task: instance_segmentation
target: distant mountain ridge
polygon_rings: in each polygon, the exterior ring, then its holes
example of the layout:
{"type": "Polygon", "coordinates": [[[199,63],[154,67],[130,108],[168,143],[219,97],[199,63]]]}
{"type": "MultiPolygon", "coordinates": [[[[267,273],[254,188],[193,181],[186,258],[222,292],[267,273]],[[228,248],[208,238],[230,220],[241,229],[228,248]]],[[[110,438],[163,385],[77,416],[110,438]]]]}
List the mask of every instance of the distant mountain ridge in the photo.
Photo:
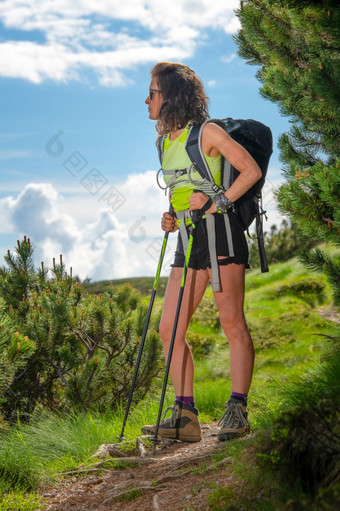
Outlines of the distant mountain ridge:
{"type": "MultiPolygon", "coordinates": [[[[103,293],[110,285],[112,281],[113,287],[118,287],[127,283],[132,284],[130,285],[142,293],[140,294],[147,295],[151,294],[154,282],[154,277],[132,277],[130,278],[116,279],[99,281],[91,283],[91,282],[82,284],[85,290],[92,294],[96,294],[103,293]]],[[[161,297],[164,296],[167,281],[169,277],[161,277],[158,282],[157,295],[161,297]]]]}

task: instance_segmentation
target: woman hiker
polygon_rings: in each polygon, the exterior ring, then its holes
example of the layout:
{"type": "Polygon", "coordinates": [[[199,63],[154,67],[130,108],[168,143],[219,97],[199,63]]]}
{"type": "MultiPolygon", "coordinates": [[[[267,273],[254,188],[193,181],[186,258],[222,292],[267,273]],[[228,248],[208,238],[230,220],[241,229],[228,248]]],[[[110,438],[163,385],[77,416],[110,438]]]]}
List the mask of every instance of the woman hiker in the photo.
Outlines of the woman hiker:
{"type": "MultiPolygon", "coordinates": [[[[220,181],[222,154],[240,173],[229,189],[214,196],[205,214],[215,217],[216,249],[221,290],[213,294],[219,312],[221,325],[229,343],[232,393],[225,405],[225,412],[219,423],[218,439],[222,441],[241,436],[249,430],[247,399],[251,383],[254,360],[253,343],[246,324],[243,308],[244,302],[245,270],[248,266],[248,248],[243,229],[233,211],[233,203],[238,199],[261,178],[261,169],[245,149],[237,143],[220,127],[213,123],[208,123],[203,128],[201,145],[205,158],[217,185],[220,181]],[[229,222],[233,252],[227,239],[225,216],[229,222]]],[[[182,211],[201,210],[210,199],[204,192],[194,193],[197,188],[190,180],[186,172],[169,182],[168,170],[189,169],[191,162],[184,148],[190,125],[201,124],[208,118],[207,99],[202,83],[196,74],[185,64],[162,62],[152,68],[149,94],[145,102],[148,106],[149,118],[156,121],[156,128],[159,136],[166,135],[164,139],[162,166],[165,182],[170,184],[171,202],[174,209],[173,217],[167,211],[163,214],[161,226],[164,231],[174,232],[178,230],[179,218],[186,218],[182,211]]],[[[161,421],[158,433],[159,437],[195,442],[201,440],[201,430],[193,391],[194,365],[191,351],[185,337],[192,315],[202,299],[208,283],[212,278],[211,260],[208,245],[206,216],[197,225],[190,258],[169,373],[176,397],[171,416],[161,421]]],[[[167,359],[172,332],[185,256],[181,233],[179,232],[174,261],[167,285],[159,331],[164,347],[164,354],[167,359]]],[[[147,425],[142,428],[143,434],[154,434],[156,425],[147,425]]]]}

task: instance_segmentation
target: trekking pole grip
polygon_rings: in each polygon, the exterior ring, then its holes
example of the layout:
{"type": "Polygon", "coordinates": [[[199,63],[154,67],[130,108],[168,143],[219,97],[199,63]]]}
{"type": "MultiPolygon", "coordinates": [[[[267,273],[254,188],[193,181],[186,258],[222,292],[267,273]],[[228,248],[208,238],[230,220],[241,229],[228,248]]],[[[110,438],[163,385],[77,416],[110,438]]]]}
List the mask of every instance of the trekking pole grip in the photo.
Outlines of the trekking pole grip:
{"type": "MultiPolygon", "coordinates": [[[[202,218],[203,213],[205,210],[203,205],[203,208],[195,210],[194,209],[191,213],[191,216],[192,224],[196,226],[200,221],[202,218]]],[[[193,192],[196,193],[201,193],[201,190],[197,189],[194,189],[193,192]]]]}

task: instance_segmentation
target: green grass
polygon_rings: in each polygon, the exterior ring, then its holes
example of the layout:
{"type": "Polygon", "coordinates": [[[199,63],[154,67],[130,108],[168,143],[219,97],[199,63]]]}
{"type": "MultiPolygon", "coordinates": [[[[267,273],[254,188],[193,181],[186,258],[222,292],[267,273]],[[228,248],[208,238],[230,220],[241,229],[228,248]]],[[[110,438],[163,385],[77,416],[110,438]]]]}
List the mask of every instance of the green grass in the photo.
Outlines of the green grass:
{"type": "MultiPolygon", "coordinates": [[[[2,435],[0,450],[0,474],[3,485],[0,492],[12,488],[34,490],[40,486],[53,483],[57,474],[75,469],[81,464],[93,463],[91,456],[102,443],[119,443],[117,436],[121,433],[124,410],[119,412],[114,414],[109,412],[105,414],[87,413],[77,413],[65,416],[46,411],[37,412],[29,424],[18,424],[2,435]]],[[[132,410],[125,431],[125,439],[134,441],[139,434],[141,426],[148,422],[156,420],[158,411],[158,401],[150,400],[141,407],[132,410]]],[[[168,395],[164,406],[169,406],[173,401],[173,396],[168,395]]],[[[136,444],[132,442],[129,448],[134,448],[136,444]]]]}
{"type": "Polygon", "coordinates": [[[27,489],[36,489],[40,483],[51,483],[56,473],[75,468],[82,462],[87,461],[99,445],[115,438],[120,424],[119,417],[113,417],[108,414],[104,416],[89,414],[83,415],[77,414],[64,416],[41,411],[34,416],[29,424],[13,427],[2,439],[0,450],[0,472],[3,480],[11,486],[27,489]]]}
{"type": "Polygon", "coordinates": [[[40,510],[43,503],[44,499],[40,497],[37,493],[29,493],[17,491],[18,492],[10,492],[2,495],[0,494],[1,499],[0,504],[0,511],[27,511],[40,510]]]}
{"type": "MultiPolygon", "coordinates": [[[[324,335],[334,335],[336,331],[335,325],[320,314],[320,309],[326,309],[331,303],[331,293],[323,276],[314,274],[312,278],[321,282],[323,286],[322,304],[312,303],[303,297],[291,295],[292,283],[310,278],[310,273],[294,259],[288,262],[273,265],[268,274],[262,274],[257,270],[247,273],[246,316],[255,345],[256,359],[252,389],[250,395],[250,414],[253,430],[258,431],[280,406],[283,390],[288,382],[292,382],[318,365],[324,349],[324,335]],[[289,289],[289,293],[280,291],[289,289]]],[[[118,443],[117,436],[121,431],[124,409],[116,413],[59,415],[44,411],[37,412],[29,424],[17,424],[1,434],[0,455],[0,496],[1,503],[0,511],[10,509],[24,511],[37,508],[39,500],[34,491],[54,482],[60,473],[93,463],[92,455],[101,443],[118,443]]],[[[195,396],[202,423],[219,419],[223,412],[224,402],[230,396],[229,351],[226,339],[216,323],[216,314],[213,309],[210,286],[189,328],[188,337],[192,336],[195,356],[195,396]],[[209,341],[205,344],[197,342],[199,338],[209,341]]],[[[153,393],[131,410],[124,435],[132,448],[143,424],[156,422],[161,383],[161,378],[153,393]]],[[[238,493],[231,495],[228,489],[214,488],[211,497],[211,509],[217,510],[227,496],[230,500],[230,507],[222,509],[236,509],[238,493]]],[[[135,282],[144,293],[143,300],[147,299],[153,280],[142,283],[143,278],[135,282]]],[[[174,395],[169,383],[164,409],[173,403],[174,395]]],[[[162,290],[156,298],[154,315],[160,310],[164,288],[162,281],[162,290]]],[[[267,507],[267,501],[261,496],[260,502],[267,507]]]]}
{"type": "Polygon", "coordinates": [[[113,502],[125,502],[133,500],[143,494],[143,492],[141,489],[135,488],[130,488],[132,489],[128,491],[122,495],[118,497],[112,497],[113,502]]]}

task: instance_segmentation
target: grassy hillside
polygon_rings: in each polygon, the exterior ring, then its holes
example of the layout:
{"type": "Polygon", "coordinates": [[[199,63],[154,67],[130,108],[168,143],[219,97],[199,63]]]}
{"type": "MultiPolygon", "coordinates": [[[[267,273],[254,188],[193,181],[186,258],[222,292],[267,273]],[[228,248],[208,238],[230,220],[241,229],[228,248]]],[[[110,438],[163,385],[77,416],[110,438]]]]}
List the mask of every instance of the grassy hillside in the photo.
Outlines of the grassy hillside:
{"type": "MultiPolygon", "coordinates": [[[[294,258],[290,262],[273,265],[269,273],[263,274],[259,271],[252,271],[247,275],[245,310],[250,331],[254,341],[256,357],[252,390],[250,396],[250,405],[260,395],[276,394],[279,388],[288,380],[305,373],[319,363],[325,346],[325,335],[336,336],[337,324],[332,321],[334,312],[332,307],[330,290],[324,276],[311,274],[294,258]]],[[[229,354],[227,342],[219,327],[217,311],[215,311],[211,288],[209,288],[189,328],[188,336],[196,355],[196,382],[205,381],[209,386],[218,381],[229,391],[230,381],[224,382],[228,376],[229,354]]]]}
{"type": "MultiPolygon", "coordinates": [[[[256,355],[254,378],[249,402],[250,416],[253,432],[260,433],[269,417],[276,417],[282,406],[285,388],[318,368],[326,349],[326,338],[339,335],[329,287],[323,275],[310,273],[295,258],[286,263],[272,265],[269,273],[263,274],[255,270],[247,273],[247,291],[245,307],[248,324],[254,340],[256,355]]],[[[94,414],[74,414],[70,417],[57,415],[42,411],[27,425],[18,425],[1,433],[0,462],[0,496],[11,490],[12,507],[0,507],[1,510],[11,509],[24,511],[39,508],[39,498],[32,493],[44,483],[54,481],[58,472],[74,468],[89,461],[91,455],[101,443],[110,443],[120,432],[124,407],[121,413],[113,415],[109,410],[106,415],[94,414]],[[23,494],[28,489],[30,494],[23,494]]],[[[230,389],[228,345],[220,327],[210,286],[188,330],[188,338],[192,346],[196,364],[195,391],[196,400],[202,422],[219,419],[223,411],[224,401],[229,398],[230,389]]],[[[131,440],[136,438],[142,425],[156,420],[161,382],[161,378],[147,399],[132,410],[124,435],[131,440]]],[[[138,288],[146,301],[151,291],[153,279],[129,279],[130,283],[138,288]]],[[[166,279],[162,279],[161,285],[155,301],[154,314],[159,314],[166,279]]],[[[85,285],[92,292],[102,292],[109,285],[109,281],[85,285]]],[[[165,405],[171,405],[174,397],[169,387],[165,405]]],[[[127,281],[118,280],[113,285],[119,285],[127,281]]],[[[246,478],[246,471],[242,471],[242,478],[246,478]]],[[[217,508],[210,509],[230,509],[226,507],[217,508]]]]}

